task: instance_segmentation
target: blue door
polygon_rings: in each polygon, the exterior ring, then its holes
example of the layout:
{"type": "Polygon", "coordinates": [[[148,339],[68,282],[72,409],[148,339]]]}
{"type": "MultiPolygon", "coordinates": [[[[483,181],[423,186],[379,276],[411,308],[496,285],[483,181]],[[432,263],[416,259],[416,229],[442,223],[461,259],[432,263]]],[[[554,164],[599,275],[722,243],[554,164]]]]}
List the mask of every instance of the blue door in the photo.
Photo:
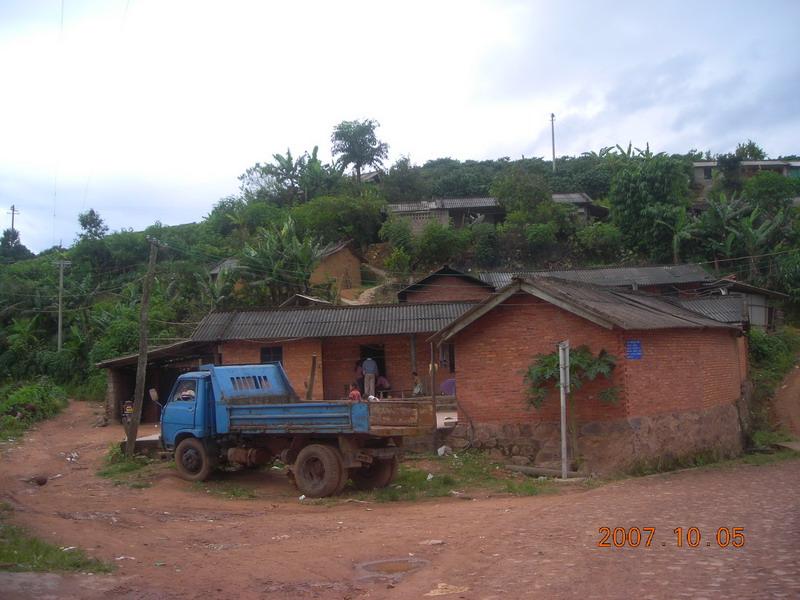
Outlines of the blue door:
{"type": "Polygon", "coordinates": [[[168,446],[172,445],[177,434],[183,431],[194,430],[197,407],[197,380],[183,380],[178,383],[162,413],[162,437],[168,446]]]}

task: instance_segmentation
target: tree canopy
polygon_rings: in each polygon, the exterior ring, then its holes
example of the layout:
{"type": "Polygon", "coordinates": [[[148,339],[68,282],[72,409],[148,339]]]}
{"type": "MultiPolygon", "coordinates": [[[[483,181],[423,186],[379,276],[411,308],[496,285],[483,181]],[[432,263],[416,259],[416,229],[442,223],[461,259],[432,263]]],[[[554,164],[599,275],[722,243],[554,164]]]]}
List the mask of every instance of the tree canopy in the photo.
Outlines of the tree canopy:
{"type": "Polygon", "coordinates": [[[332,149],[332,154],[338,157],[339,164],[346,168],[352,165],[354,169],[356,182],[361,182],[362,171],[365,166],[380,167],[388,156],[388,145],[378,140],[375,131],[380,125],[377,121],[370,119],[363,120],[343,121],[334,127],[331,137],[332,149]]]}

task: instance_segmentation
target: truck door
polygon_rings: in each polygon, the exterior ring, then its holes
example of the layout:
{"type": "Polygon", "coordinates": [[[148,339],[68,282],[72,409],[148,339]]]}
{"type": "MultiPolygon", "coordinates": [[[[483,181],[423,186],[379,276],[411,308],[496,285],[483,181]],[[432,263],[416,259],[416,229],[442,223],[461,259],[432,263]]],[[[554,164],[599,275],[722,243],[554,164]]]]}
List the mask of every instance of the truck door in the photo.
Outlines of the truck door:
{"type": "Polygon", "coordinates": [[[173,392],[164,410],[162,422],[162,435],[165,440],[172,440],[178,432],[194,429],[197,409],[197,380],[182,380],[173,392]]]}

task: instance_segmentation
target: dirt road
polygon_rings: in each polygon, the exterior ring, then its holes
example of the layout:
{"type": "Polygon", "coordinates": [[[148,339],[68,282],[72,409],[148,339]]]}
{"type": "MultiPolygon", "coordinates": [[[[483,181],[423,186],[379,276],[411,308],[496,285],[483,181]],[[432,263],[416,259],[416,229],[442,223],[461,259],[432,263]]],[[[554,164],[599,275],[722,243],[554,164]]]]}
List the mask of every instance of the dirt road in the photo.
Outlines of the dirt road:
{"type": "Polygon", "coordinates": [[[94,475],[109,442],[120,438],[119,428],[92,428],[92,406],[74,402],[65,414],[33,431],[22,445],[5,453],[0,464],[0,497],[14,507],[12,519],[47,540],[63,546],[80,545],[91,554],[119,566],[113,575],[0,574],[0,598],[129,598],[133,599],[210,598],[419,598],[434,597],[475,599],[556,598],[800,598],[800,459],[762,467],[742,466],[697,470],[612,483],[590,490],[527,498],[505,497],[380,504],[338,503],[303,505],[279,475],[259,474],[272,500],[231,500],[208,495],[169,473],[146,490],[117,486],[94,475]],[[656,528],[650,547],[598,548],[600,527],[656,528]],[[394,581],[364,579],[359,563],[391,558],[417,560],[414,571],[394,581]],[[744,546],[720,548],[714,536],[719,528],[744,527],[744,546]],[[676,543],[675,527],[700,529],[701,542],[694,548],[676,543]],[[62,474],[42,488],[22,481],[35,473],[62,474]],[[79,455],[74,463],[64,457],[73,450],[79,455]]]}

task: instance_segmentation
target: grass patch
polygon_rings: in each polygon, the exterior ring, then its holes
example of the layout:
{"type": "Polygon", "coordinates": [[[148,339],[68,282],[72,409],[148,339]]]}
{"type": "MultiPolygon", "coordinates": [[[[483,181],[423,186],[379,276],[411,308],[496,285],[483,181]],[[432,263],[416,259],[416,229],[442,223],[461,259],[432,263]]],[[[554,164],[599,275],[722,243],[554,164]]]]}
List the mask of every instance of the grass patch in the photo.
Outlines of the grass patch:
{"type": "Polygon", "coordinates": [[[227,499],[256,499],[259,497],[255,490],[226,482],[204,481],[206,482],[196,482],[191,486],[197,491],[201,491],[209,494],[227,499]]]}
{"type": "Polygon", "coordinates": [[[84,550],[74,548],[67,550],[35,538],[22,528],[17,526],[6,524],[5,519],[11,508],[5,503],[0,509],[0,570],[15,571],[34,571],[38,572],[61,571],[74,571],[98,573],[107,573],[113,570],[112,566],[101,561],[88,557],[84,550]]]}
{"type": "Polygon", "coordinates": [[[147,457],[139,455],[127,457],[124,453],[119,443],[115,443],[110,446],[104,461],[104,466],[95,473],[99,476],[112,480],[115,485],[125,485],[134,489],[148,488],[152,484],[150,480],[154,473],[155,462],[147,457]]]}
{"type": "Polygon", "coordinates": [[[777,443],[789,441],[793,438],[784,431],[758,430],[751,435],[753,444],[758,447],[769,447],[777,443]]]}
{"type": "Polygon", "coordinates": [[[767,453],[757,453],[747,454],[740,458],[729,461],[725,461],[722,465],[729,463],[734,464],[745,464],[758,466],[772,464],[792,459],[800,459],[800,452],[787,449],[783,449],[775,452],[767,453]]]}
{"type": "Polygon", "coordinates": [[[531,478],[521,474],[508,472],[490,460],[486,454],[475,450],[469,450],[449,456],[426,455],[410,459],[401,465],[396,479],[389,487],[368,491],[352,491],[346,495],[359,499],[380,502],[412,501],[421,499],[482,493],[495,493],[525,496],[534,495],[553,489],[551,483],[531,478]]]}

